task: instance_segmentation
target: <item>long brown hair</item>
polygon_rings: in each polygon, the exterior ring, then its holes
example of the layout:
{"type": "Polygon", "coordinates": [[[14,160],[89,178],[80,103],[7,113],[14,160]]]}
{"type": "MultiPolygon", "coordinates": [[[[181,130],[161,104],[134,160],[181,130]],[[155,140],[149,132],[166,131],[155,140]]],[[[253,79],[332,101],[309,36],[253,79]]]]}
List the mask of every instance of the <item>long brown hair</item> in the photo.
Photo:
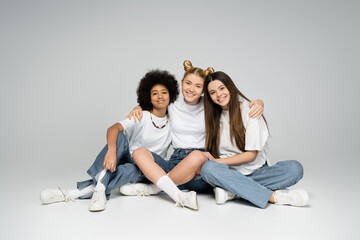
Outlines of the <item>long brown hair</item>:
{"type": "MultiPolygon", "coordinates": [[[[241,111],[240,106],[240,102],[237,96],[240,96],[244,99],[250,102],[250,100],[243,94],[239,90],[231,79],[225,72],[218,71],[208,75],[205,80],[204,87],[204,102],[205,118],[206,140],[205,147],[206,151],[210,152],[215,158],[218,158],[220,154],[219,152],[220,136],[220,117],[222,110],[221,106],[213,102],[210,96],[208,91],[208,87],[209,83],[215,80],[219,80],[223,83],[230,93],[229,109],[230,131],[230,137],[232,144],[234,140],[237,148],[243,152],[245,151],[245,134],[246,130],[243,123],[241,111]]],[[[265,121],[266,121],[263,115],[265,121]]]]}

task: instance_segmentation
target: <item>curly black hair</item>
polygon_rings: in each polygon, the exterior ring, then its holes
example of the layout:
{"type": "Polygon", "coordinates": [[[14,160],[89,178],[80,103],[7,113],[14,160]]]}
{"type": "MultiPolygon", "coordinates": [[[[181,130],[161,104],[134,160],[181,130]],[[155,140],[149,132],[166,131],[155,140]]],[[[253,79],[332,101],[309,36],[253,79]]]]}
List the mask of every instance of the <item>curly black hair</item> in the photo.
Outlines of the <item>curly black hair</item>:
{"type": "Polygon", "coordinates": [[[151,102],[151,97],[150,92],[152,87],[158,84],[164,85],[168,89],[170,98],[170,103],[174,102],[179,94],[178,83],[174,76],[167,71],[163,70],[155,69],[157,70],[152,70],[145,74],[145,75],[140,81],[139,85],[137,89],[137,101],[140,106],[143,110],[147,110],[149,111],[153,109],[153,106],[151,102]]]}

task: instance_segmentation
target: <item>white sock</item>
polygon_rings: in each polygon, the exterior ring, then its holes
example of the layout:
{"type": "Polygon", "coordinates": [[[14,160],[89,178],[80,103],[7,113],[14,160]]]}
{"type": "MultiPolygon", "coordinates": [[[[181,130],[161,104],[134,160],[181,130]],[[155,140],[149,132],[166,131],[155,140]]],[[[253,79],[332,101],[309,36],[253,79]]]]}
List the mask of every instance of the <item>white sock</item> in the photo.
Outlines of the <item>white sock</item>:
{"type": "Polygon", "coordinates": [[[69,190],[68,195],[67,197],[72,199],[76,199],[80,197],[83,197],[89,194],[89,195],[91,194],[94,187],[94,185],[92,184],[88,186],[83,189],[79,190],[80,189],[75,189],[69,190]]]}
{"type": "Polygon", "coordinates": [[[104,169],[98,174],[98,178],[96,175],[97,179],[97,184],[95,188],[95,190],[100,191],[105,191],[106,189],[105,185],[101,182],[102,179],[105,175],[107,171],[107,169],[104,169]]]}
{"type": "Polygon", "coordinates": [[[171,179],[166,175],[162,176],[156,183],[157,187],[158,187],[166,193],[176,202],[178,202],[178,194],[181,193],[181,192],[171,179]]]}
{"type": "Polygon", "coordinates": [[[161,192],[162,190],[156,185],[152,183],[153,184],[149,184],[149,194],[157,194],[161,192]]]}

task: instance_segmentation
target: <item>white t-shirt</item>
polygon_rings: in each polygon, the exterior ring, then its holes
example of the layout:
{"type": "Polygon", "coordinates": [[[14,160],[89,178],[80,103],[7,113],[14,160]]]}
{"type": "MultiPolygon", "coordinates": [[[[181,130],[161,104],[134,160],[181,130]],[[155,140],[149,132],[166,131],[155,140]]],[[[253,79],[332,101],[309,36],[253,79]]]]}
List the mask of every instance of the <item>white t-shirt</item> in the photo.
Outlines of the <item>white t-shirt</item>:
{"type": "Polygon", "coordinates": [[[175,102],[169,105],[168,109],[169,115],[171,119],[171,132],[172,144],[175,149],[180,148],[205,148],[205,122],[204,111],[203,98],[201,98],[199,103],[195,105],[190,105],[185,102],[183,96],[179,96],[175,102]]]}
{"type": "Polygon", "coordinates": [[[165,158],[169,147],[171,142],[170,129],[170,119],[166,125],[167,118],[167,117],[160,118],[155,116],[156,115],[151,114],[152,119],[156,125],[160,127],[166,124],[162,129],[156,128],[153,124],[151,120],[149,111],[143,111],[143,116],[140,121],[136,121],[127,119],[119,122],[123,127],[125,134],[129,141],[129,146],[131,154],[135,150],[140,147],[148,149],[148,150],[157,154],[163,158],[165,158]]]}
{"type": "MultiPolygon", "coordinates": [[[[267,152],[268,154],[268,145],[267,141],[269,136],[269,132],[265,122],[263,118],[258,119],[254,119],[249,117],[249,111],[251,110],[249,107],[249,102],[245,101],[240,105],[241,110],[242,118],[246,131],[245,136],[245,150],[251,151],[252,150],[257,150],[258,152],[256,159],[252,162],[235,166],[230,166],[245,175],[249,175],[262,166],[263,166],[268,159],[267,152]]],[[[229,110],[223,110],[220,118],[221,130],[219,150],[220,154],[220,158],[224,158],[234,156],[243,152],[236,147],[235,140],[233,145],[230,139],[229,110]]]]}

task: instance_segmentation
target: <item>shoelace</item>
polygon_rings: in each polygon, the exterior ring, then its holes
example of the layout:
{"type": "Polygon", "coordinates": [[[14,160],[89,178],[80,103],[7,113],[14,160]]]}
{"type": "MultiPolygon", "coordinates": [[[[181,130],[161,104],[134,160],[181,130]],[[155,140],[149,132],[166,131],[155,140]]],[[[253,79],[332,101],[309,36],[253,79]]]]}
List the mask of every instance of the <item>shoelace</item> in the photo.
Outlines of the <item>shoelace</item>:
{"type": "Polygon", "coordinates": [[[150,194],[146,191],[139,191],[137,195],[139,197],[143,197],[150,196],[150,194]]]}
{"type": "Polygon", "coordinates": [[[94,203],[101,200],[99,199],[102,198],[102,194],[101,196],[100,191],[98,191],[95,189],[91,190],[93,191],[93,196],[91,200],[92,200],[92,203],[94,203]]]}
{"type": "Polygon", "coordinates": [[[145,190],[142,188],[138,189],[140,188],[138,187],[136,185],[132,187],[134,188],[136,192],[138,197],[141,197],[150,196],[149,191],[149,189],[145,189],[145,190]]]}
{"type": "Polygon", "coordinates": [[[180,207],[184,208],[185,206],[186,198],[188,198],[188,196],[187,196],[184,198],[183,199],[179,193],[178,197],[178,201],[174,204],[178,207],[180,207]]]}
{"type": "Polygon", "coordinates": [[[184,208],[186,206],[180,201],[179,201],[175,203],[175,206],[184,208]]]}
{"type": "Polygon", "coordinates": [[[181,194],[178,195],[178,201],[176,202],[176,206],[184,208],[185,207],[189,208],[193,210],[198,210],[197,201],[197,200],[195,199],[191,199],[194,197],[196,198],[196,194],[195,196],[192,192],[185,193],[181,194]],[[193,200],[194,200],[197,202],[193,202],[193,200]]]}
{"type": "Polygon", "coordinates": [[[59,186],[58,189],[63,195],[66,203],[67,202],[70,200],[74,202],[75,202],[75,199],[71,198],[68,197],[66,193],[64,193],[64,192],[59,186]]]}
{"type": "Polygon", "coordinates": [[[92,189],[93,193],[92,199],[91,199],[93,203],[94,203],[98,201],[99,201],[99,197],[98,190],[97,192],[94,188],[93,191],[92,189]]]}
{"type": "Polygon", "coordinates": [[[276,204],[294,204],[294,200],[290,193],[291,192],[284,193],[280,193],[282,192],[278,193],[276,197],[277,197],[277,201],[276,204]]]}

